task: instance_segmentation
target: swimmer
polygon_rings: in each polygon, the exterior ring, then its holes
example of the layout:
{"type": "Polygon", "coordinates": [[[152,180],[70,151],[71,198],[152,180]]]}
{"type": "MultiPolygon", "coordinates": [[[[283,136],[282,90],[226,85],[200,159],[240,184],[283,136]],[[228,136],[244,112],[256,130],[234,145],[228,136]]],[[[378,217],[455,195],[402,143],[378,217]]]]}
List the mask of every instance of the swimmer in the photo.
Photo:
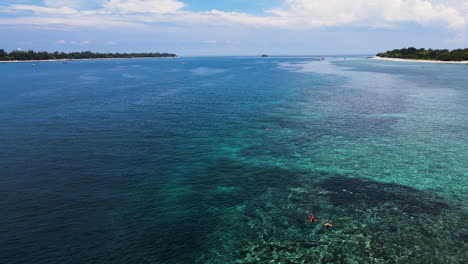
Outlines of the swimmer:
{"type": "Polygon", "coordinates": [[[309,215],[309,220],[307,222],[313,223],[319,221],[319,220],[314,217],[315,216],[309,215]]]}
{"type": "Polygon", "coordinates": [[[326,222],[323,226],[327,228],[331,228],[333,225],[332,226],[332,221],[330,220],[326,220],[326,222]]]}

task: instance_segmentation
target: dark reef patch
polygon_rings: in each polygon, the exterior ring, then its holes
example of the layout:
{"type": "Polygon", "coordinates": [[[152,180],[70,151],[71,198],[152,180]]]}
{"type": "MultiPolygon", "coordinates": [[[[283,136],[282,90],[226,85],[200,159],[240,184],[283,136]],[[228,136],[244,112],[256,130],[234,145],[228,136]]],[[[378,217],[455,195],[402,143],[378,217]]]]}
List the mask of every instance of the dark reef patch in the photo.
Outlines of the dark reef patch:
{"type": "Polygon", "coordinates": [[[211,250],[199,257],[197,263],[374,263],[463,263],[466,237],[462,208],[429,192],[398,184],[380,182],[368,179],[348,177],[331,172],[310,171],[306,175],[300,171],[266,168],[251,174],[260,176],[270,188],[255,193],[257,198],[246,200],[242,205],[224,213],[222,221],[223,225],[210,235],[210,240],[220,242],[215,246],[210,246],[211,250]],[[274,184],[279,177],[283,182],[290,174],[303,181],[293,181],[289,187],[274,184]],[[315,223],[307,222],[308,214],[312,214],[322,221],[315,223]],[[327,218],[333,220],[333,227],[328,229],[323,226],[327,218]]]}
{"type": "Polygon", "coordinates": [[[386,183],[375,181],[369,179],[353,178],[339,176],[326,179],[320,183],[320,187],[330,192],[329,199],[334,206],[340,206],[354,204],[360,204],[364,206],[376,206],[382,204],[394,205],[405,213],[412,214],[423,214],[438,215],[444,210],[451,207],[448,203],[435,196],[408,186],[392,183],[386,183]]]}

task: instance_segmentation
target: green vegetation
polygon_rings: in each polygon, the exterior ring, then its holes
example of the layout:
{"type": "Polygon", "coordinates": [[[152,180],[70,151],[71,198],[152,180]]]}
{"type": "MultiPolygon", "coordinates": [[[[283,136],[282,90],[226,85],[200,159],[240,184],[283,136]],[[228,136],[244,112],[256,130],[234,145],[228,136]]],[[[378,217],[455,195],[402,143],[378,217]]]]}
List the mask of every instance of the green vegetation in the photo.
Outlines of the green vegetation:
{"type": "Polygon", "coordinates": [[[417,49],[413,47],[409,47],[411,48],[397,49],[377,54],[378,57],[396,58],[409,59],[430,60],[449,61],[463,61],[468,60],[468,49],[457,49],[450,51],[445,49],[443,50],[436,50],[428,49],[430,50],[421,49],[417,49]]]}
{"type": "Polygon", "coordinates": [[[176,54],[164,53],[94,53],[89,51],[81,52],[74,52],[70,53],[58,52],[49,53],[45,51],[37,52],[31,50],[27,51],[22,51],[16,50],[9,53],[2,49],[0,49],[0,61],[8,61],[17,60],[21,61],[30,60],[45,60],[68,59],[91,59],[114,58],[132,58],[155,57],[176,57],[176,54]]]}

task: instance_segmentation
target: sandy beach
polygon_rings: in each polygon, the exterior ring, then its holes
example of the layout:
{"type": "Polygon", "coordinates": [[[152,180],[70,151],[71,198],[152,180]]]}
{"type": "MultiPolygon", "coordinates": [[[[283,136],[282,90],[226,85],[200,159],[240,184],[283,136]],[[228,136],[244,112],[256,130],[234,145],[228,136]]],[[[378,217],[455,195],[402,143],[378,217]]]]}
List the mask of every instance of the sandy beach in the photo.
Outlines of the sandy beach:
{"type": "Polygon", "coordinates": [[[468,64],[468,61],[445,61],[429,60],[425,60],[407,59],[391,58],[377,57],[373,57],[370,59],[386,60],[393,61],[412,62],[432,63],[436,63],[451,64],[468,64]]]}

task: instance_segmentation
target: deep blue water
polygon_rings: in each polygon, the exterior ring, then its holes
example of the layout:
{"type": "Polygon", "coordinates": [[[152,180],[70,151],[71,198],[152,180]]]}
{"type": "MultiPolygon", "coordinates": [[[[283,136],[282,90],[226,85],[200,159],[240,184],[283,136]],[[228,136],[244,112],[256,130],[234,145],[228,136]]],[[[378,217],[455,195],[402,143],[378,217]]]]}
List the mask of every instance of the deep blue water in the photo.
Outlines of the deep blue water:
{"type": "Polygon", "coordinates": [[[190,57],[166,59],[139,59],[54,62],[0,64],[0,210],[0,263],[271,263],[439,263],[463,263],[466,256],[466,210],[468,167],[468,66],[379,61],[355,57],[317,61],[312,57],[190,57]],[[315,223],[306,222],[311,213],[322,221],[315,223]],[[321,225],[330,219],[334,226],[329,230],[321,225]]]}

